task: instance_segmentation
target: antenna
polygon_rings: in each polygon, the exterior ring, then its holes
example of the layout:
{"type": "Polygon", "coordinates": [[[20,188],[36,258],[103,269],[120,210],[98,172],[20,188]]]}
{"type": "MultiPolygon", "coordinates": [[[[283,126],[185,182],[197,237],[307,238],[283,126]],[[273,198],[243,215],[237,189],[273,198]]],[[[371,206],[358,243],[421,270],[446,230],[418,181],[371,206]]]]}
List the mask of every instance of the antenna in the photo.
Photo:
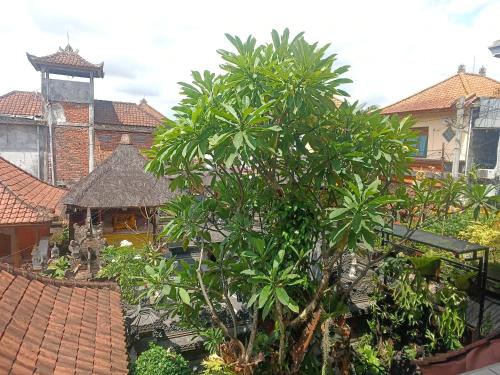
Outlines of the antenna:
{"type": "Polygon", "coordinates": [[[475,55],[473,59],[473,64],[472,73],[476,72],[475,71],[475,55]]]}
{"type": "Polygon", "coordinates": [[[67,29],[67,45],[70,45],[70,41],[69,32],[67,29]]]}

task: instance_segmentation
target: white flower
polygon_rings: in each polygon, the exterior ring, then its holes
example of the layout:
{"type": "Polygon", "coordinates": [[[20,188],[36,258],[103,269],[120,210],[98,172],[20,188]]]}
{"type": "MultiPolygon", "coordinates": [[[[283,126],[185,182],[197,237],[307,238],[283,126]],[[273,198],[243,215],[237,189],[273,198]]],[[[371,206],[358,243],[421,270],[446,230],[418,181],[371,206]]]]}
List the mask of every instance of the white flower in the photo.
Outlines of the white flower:
{"type": "Polygon", "coordinates": [[[122,240],[120,243],[120,247],[126,247],[134,245],[131,243],[133,242],[131,242],[127,240],[122,240]]]}

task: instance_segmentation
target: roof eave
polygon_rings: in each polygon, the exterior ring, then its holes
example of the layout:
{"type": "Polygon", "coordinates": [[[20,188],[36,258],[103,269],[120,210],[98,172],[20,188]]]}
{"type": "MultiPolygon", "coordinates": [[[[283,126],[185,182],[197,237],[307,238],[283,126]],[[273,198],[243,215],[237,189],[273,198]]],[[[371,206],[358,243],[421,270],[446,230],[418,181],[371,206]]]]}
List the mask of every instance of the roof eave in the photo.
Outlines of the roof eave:
{"type": "Polygon", "coordinates": [[[447,107],[431,108],[414,110],[394,111],[386,112],[384,110],[380,113],[383,115],[388,115],[386,116],[395,115],[405,115],[420,114],[430,112],[434,113],[436,112],[447,111],[452,109],[452,105],[451,105],[447,107]]]}
{"type": "Polygon", "coordinates": [[[60,64],[46,63],[38,61],[39,57],[26,53],[28,59],[33,66],[37,71],[45,71],[51,73],[77,77],[90,78],[91,76],[95,78],[104,78],[103,62],[92,67],[75,67],[70,65],[60,64]]]}

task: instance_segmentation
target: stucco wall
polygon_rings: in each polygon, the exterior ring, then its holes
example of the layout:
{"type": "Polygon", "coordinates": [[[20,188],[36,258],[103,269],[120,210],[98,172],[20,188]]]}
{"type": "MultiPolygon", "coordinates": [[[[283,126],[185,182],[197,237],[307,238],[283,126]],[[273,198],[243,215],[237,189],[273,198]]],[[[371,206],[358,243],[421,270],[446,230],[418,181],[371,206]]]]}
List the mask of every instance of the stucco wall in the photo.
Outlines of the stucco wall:
{"type": "Polygon", "coordinates": [[[37,126],[31,125],[0,124],[0,156],[1,156],[26,171],[37,177],[44,179],[46,175],[47,136],[47,128],[43,126],[39,126],[39,132],[40,138],[37,137],[37,126]]]}
{"type": "MultiPolygon", "coordinates": [[[[456,114],[452,111],[442,111],[440,112],[433,112],[421,114],[414,114],[413,117],[416,121],[414,127],[428,127],[428,137],[427,158],[432,159],[441,159],[443,152],[442,153],[444,143],[444,157],[445,161],[452,161],[456,141],[454,136],[449,143],[442,135],[448,127],[444,122],[444,119],[448,118],[456,120],[456,114]]],[[[466,154],[466,149],[468,125],[468,113],[466,110],[466,115],[464,121],[465,128],[462,132],[462,141],[461,160],[464,161],[466,154]]],[[[452,129],[456,132],[456,129],[452,129]]]]}

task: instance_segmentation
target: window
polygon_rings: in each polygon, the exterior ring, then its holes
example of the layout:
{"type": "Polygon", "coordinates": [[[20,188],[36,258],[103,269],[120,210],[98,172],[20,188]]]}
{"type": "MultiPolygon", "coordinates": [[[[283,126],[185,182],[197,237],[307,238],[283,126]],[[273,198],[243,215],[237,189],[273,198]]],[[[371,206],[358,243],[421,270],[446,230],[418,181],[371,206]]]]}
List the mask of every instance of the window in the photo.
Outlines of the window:
{"type": "Polygon", "coordinates": [[[416,157],[425,158],[427,157],[428,139],[428,127],[420,127],[418,128],[413,128],[412,130],[418,133],[418,135],[415,140],[416,144],[415,146],[417,150],[414,156],[416,157]]]}
{"type": "Polygon", "coordinates": [[[137,144],[145,144],[147,139],[147,135],[145,134],[133,134],[132,137],[133,142],[137,144]]]}

